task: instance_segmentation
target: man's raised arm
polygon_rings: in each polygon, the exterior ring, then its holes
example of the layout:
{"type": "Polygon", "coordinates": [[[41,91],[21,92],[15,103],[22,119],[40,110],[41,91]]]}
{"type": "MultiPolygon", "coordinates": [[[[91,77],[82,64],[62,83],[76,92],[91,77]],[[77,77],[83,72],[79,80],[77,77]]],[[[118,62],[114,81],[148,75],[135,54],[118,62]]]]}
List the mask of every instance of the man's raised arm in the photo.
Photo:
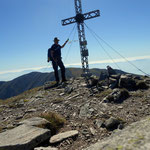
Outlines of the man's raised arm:
{"type": "Polygon", "coordinates": [[[63,45],[60,47],[62,48],[66,45],[69,40],[68,38],[63,45]]]}

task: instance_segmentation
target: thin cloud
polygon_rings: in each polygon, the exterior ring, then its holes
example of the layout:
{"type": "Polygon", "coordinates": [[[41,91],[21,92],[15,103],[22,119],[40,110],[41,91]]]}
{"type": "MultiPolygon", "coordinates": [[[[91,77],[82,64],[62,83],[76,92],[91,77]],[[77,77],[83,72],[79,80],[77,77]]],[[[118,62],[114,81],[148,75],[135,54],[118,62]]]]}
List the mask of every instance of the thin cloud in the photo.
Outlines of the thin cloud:
{"type": "Polygon", "coordinates": [[[0,72],[0,74],[14,73],[16,73],[30,70],[36,71],[39,70],[46,68],[48,66],[43,66],[39,67],[29,68],[20,69],[12,70],[4,71],[0,72]]]}
{"type": "MultiPolygon", "coordinates": [[[[31,71],[36,71],[47,68],[49,66],[43,66],[39,67],[27,68],[21,69],[11,70],[5,71],[1,71],[0,74],[15,73],[26,71],[33,70],[31,71]]],[[[126,60],[122,58],[118,58],[120,59],[114,59],[113,61],[109,59],[109,60],[92,61],[89,62],[89,64],[101,64],[108,63],[112,63],[116,62],[114,63],[126,62],[126,60]]],[[[135,57],[131,57],[125,58],[129,61],[133,61],[146,59],[150,59],[150,56],[139,56],[135,57]]],[[[81,63],[74,63],[72,64],[66,64],[64,65],[68,67],[71,66],[81,66],[81,63]]],[[[51,67],[50,65],[49,67],[51,67]]]]}
{"type": "MultiPolygon", "coordinates": [[[[126,60],[130,61],[143,60],[143,59],[147,60],[145,59],[150,59],[150,56],[138,56],[136,57],[129,57],[125,59],[127,60],[123,59],[124,58],[113,59],[113,61],[109,59],[107,60],[94,61],[90,61],[89,64],[98,64],[111,63],[115,63],[113,62],[117,63],[126,62],[126,60]]],[[[68,64],[65,66],[74,66],[81,65],[81,63],[76,63],[72,64],[68,64]]]]}

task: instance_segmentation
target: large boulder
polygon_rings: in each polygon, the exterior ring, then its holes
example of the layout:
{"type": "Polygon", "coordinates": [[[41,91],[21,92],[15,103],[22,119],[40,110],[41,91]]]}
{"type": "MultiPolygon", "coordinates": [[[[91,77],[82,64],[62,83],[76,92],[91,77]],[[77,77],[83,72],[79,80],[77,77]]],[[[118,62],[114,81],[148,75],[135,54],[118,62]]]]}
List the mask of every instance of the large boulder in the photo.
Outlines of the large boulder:
{"type": "Polygon", "coordinates": [[[130,75],[121,75],[119,81],[119,87],[130,89],[135,89],[136,87],[136,83],[134,79],[133,80],[132,75],[128,74],[130,75]]]}
{"type": "Polygon", "coordinates": [[[117,89],[113,89],[112,93],[111,93],[102,100],[105,102],[112,102],[112,101],[116,103],[121,103],[122,102],[129,97],[129,92],[125,89],[121,89],[115,88],[117,89]]]}
{"type": "Polygon", "coordinates": [[[120,123],[121,123],[120,120],[113,117],[111,117],[107,120],[106,120],[104,124],[105,126],[108,130],[112,130],[117,129],[120,123]]]}
{"type": "Polygon", "coordinates": [[[115,132],[109,137],[105,139],[100,141],[93,145],[88,148],[84,149],[87,150],[110,150],[108,149],[115,150],[128,150],[126,149],[135,150],[149,150],[150,148],[150,116],[145,119],[132,124],[127,127],[123,130],[119,130],[115,132]]]}
{"type": "Polygon", "coordinates": [[[5,132],[0,133],[0,150],[31,150],[46,140],[47,140],[51,137],[51,133],[50,130],[26,125],[21,125],[13,129],[9,130],[8,130],[5,132]]]}

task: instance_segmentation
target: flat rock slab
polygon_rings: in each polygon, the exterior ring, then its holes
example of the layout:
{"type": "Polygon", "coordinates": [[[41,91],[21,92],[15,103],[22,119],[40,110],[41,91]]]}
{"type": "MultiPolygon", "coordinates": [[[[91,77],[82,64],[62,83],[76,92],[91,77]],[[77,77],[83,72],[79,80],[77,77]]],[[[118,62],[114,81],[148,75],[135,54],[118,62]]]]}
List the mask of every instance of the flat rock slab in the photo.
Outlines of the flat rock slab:
{"type": "Polygon", "coordinates": [[[52,144],[60,142],[68,138],[73,137],[78,135],[80,133],[76,130],[71,130],[73,131],[69,131],[55,135],[50,138],[50,143],[52,144]]]}
{"type": "Polygon", "coordinates": [[[9,130],[8,130],[5,132],[0,133],[0,150],[31,150],[44,141],[50,138],[51,135],[50,130],[46,129],[39,128],[31,126],[25,125],[21,125],[13,129],[9,130]]]}
{"type": "Polygon", "coordinates": [[[130,125],[123,130],[119,130],[114,133],[109,137],[96,143],[97,144],[92,145],[88,148],[84,149],[85,150],[128,150],[150,150],[150,116],[144,120],[139,121],[130,125]]]}
{"type": "Polygon", "coordinates": [[[58,148],[54,148],[49,146],[50,147],[42,147],[34,148],[34,150],[58,150],[58,148]]]}
{"type": "Polygon", "coordinates": [[[40,126],[46,126],[50,125],[50,122],[43,118],[38,117],[35,117],[31,118],[24,120],[18,123],[21,125],[24,124],[26,125],[39,127],[40,126]]]}

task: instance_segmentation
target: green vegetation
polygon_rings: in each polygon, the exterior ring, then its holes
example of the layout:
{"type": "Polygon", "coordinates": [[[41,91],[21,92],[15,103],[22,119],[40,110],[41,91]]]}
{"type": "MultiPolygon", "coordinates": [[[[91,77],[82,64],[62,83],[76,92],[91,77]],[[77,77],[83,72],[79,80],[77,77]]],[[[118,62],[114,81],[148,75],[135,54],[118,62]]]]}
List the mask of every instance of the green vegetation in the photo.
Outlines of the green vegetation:
{"type": "Polygon", "coordinates": [[[66,121],[62,116],[57,114],[53,112],[45,112],[41,114],[38,116],[44,118],[50,122],[49,130],[50,129],[52,133],[52,134],[56,134],[59,129],[63,127],[63,126],[66,122],[66,121]]]}
{"type": "Polygon", "coordinates": [[[22,100],[25,102],[25,103],[31,101],[27,99],[22,100]]]}

